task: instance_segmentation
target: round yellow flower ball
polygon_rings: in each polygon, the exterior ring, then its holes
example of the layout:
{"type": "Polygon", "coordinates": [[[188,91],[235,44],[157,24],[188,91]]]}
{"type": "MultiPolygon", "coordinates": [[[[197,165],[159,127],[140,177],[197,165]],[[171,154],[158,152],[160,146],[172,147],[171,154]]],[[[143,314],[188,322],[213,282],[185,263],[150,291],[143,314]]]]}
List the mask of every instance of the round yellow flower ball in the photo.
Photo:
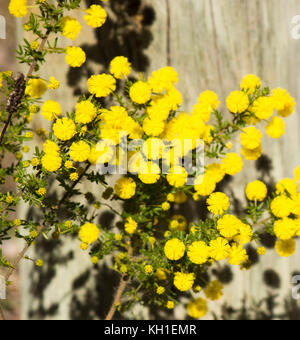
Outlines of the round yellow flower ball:
{"type": "Polygon", "coordinates": [[[144,104],[148,102],[151,98],[152,91],[150,86],[146,83],[142,81],[139,81],[132,85],[129,92],[130,97],[132,101],[138,104],[144,104]]]}
{"type": "Polygon", "coordinates": [[[121,177],[116,183],[114,188],[116,195],[123,199],[129,199],[135,195],[136,189],[136,184],[133,179],[126,177],[121,177]]]}
{"type": "Polygon", "coordinates": [[[87,223],[83,225],[82,225],[79,232],[79,237],[83,243],[90,244],[91,244],[97,241],[99,237],[100,233],[100,231],[96,224],[91,223],[87,223]]]}
{"type": "Polygon", "coordinates": [[[250,183],[249,183],[246,188],[246,194],[247,198],[251,201],[262,201],[266,198],[267,194],[267,189],[266,185],[262,182],[258,180],[255,181],[250,183]]]}
{"type": "Polygon", "coordinates": [[[176,238],[175,238],[166,242],[164,249],[164,252],[166,256],[169,260],[176,261],[180,259],[184,256],[186,248],[183,242],[180,240],[176,238]]]}

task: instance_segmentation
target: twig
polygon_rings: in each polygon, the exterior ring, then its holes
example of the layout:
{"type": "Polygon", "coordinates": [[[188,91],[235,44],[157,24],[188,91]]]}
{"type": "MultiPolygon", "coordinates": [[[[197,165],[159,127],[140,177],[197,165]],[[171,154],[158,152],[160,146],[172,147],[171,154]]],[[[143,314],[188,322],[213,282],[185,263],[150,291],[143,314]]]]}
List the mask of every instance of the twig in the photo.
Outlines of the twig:
{"type": "MultiPolygon", "coordinates": [[[[116,293],[116,294],[110,309],[105,319],[107,321],[113,320],[112,319],[116,311],[118,303],[119,303],[124,292],[126,288],[127,284],[128,283],[124,280],[124,276],[122,276],[118,287],[116,293]]],[[[133,250],[132,246],[130,244],[129,248],[128,253],[131,258],[133,251],[133,250]]]]}
{"type": "Polygon", "coordinates": [[[115,298],[112,305],[110,310],[105,319],[106,321],[112,320],[113,317],[116,311],[117,305],[119,302],[126,288],[127,284],[127,282],[123,280],[125,279],[122,277],[118,288],[116,293],[115,298]]]}
{"type": "MultiPolygon", "coordinates": [[[[12,275],[19,263],[23,258],[29,248],[31,244],[29,242],[29,244],[27,243],[26,245],[19,254],[16,260],[14,261],[13,268],[10,268],[7,273],[5,277],[5,280],[8,281],[11,275],[12,275]]],[[[37,236],[41,235],[40,234],[43,230],[45,226],[43,225],[44,226],[40,226],[37,231],[37,236]]]]}
{"type": "MultiPolygon", "coordinates": [[[[30,246],[31,245],[27,243],[19,254],[15,261],[14,262],[13,266],[8,270],[6,275],[5,278],[5,282],[9,281],[10,278],[13,273],[16,269],[20,261],[22,260],[30,246]]],[[[3,311],[1,308],[1,304],[0,306],[0,316],[2,321],[5,320],[5,316],[3,311]]],[[[45,226],[41,226],[37,231],[38,237],[42,231],[44,227],[45,226]]]]}
{"type": "Polygon", "coordinates": [[[270,220],[270,217],[267,218],[258,222],[254,224],[253,223],[253,227],[256,227],[261,225],[264,224],[270,220]]]}
{"type": "Polygon", "coordinates": [[[68,197],[71,191],[72,190],[73,190],[80,181],[85,175],[88,169],[90,168],[91,164],[88,164],[82,173],[76,181],[77,182],[74,182],[70,190],[67,191],[63,197],[59,202],[56,208],[58,209],[63,202],[64,204],[64,202],[68,197]]]}
{"type": "MultiPolygon", "coordinates": [[[[12,119],[13,115],[16,111],[16,110],[10,112],[7,120],[2,130],[0,137],[0,147],[2,143],[3,142],[4,136],[12,119]]],[[[41,43],[37,52],[41,52],[44,48],[48,38],[51,32],[50,30],[47,30],[46,34],[41,43]]],[[[25,82],[27,82],[29,78],[33,72],[37,64],[37,60],[34,60],[31,64],[28,72],[26,76],[25,82]]],[[[52,25],[54,23],[54,19],[53,18],[50,24],[52,25]]]]}

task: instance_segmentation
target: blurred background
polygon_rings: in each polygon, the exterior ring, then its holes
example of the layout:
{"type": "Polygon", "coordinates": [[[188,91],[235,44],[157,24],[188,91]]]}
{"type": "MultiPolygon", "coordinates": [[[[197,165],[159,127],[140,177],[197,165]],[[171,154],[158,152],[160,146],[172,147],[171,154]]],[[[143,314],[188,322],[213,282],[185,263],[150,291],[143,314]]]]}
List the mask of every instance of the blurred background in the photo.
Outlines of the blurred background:
{"type": "MultiPolygon", "coordinates": [[[[75,43],[87,52],[88,62],[78,70],[70,70],[65,64],[62,56],[52,56],[40,74],[46,78],[54,76],[61,81],[62,87],[54,96],[66,111],[74,107],[74,97],[86,90],[86,78],[93,73],[107,72],[110,60],[119,55],[127,56],[133,64],[135,74],[142,72],[149,73],[168,64],[173,66],[179,73],[180,80],[178,87],[184,98],[183,110],[190,111],[202,91],[209,89],[218,92],[224,107],[224,100],[231,91],[238,89],[242,77],[251,72],[261,77],[265,86],[286,88],[299,104],[300,70],[300,40],[296,39],[293,18],[300,14],[300,1],[294,0],[268,0],[111,0],[107,8],[109,19],[103,28],[95,31],[84,25],[82,13],[73,14],[83,25],[83,31],[75,43]]],[[[23,261],[20,271],[16,273],[5,306],[9,313],[8,317],[16,319],[92,319],[103,318],[112,300],[112,286],[118,284],[118,276],[109,269],[110,261],[92,267],[88,255],[79,251],[79,245],[76,240],[58,241],[42,240],[29,255],[44,258],[46,265],[38,272],[31,263],[23,261]]],[[[225,264],[211,271],[211,278],[218,278],[225,286],[225,293],[221,301],[208,304],[212,312],[207,318],[228,319],[300,319],[300,304],[292,298],[292,277],[300,272],[299,247],[294,255],[287,259],[280,258],[274,251],[274,239],[266,235],[262,241],[268,252],[263,258],[258,258],[254,249],[248,248],[253,265],[251,270],[242,272],[225,264]]],[[[244,172],[233,179],[226,178],[220,188],[233,197],[235,214],[243,214],[245,184],[256,179],[263,180],[271,189],[281,177],[293,177],[293,171],[300,163],[299,136],[300,119],[298,111],[286,120],[286,134],[281,140],[272,140],[266,136],[263,141],[264,155],[256,162],[245,162],[244,172]]],[[[8,0],[3,0],[0,5],[0,12],[7,20],[7,39],[0,41],[0,69],[22,70],[14,62],[14,48],[23,35],[21,20],[15,20],[7,14],[8,0]]],[[[151,318],[183,318],[183,308],[176,308],[174,316],[159,311],[136,307],[132,312],[125,314],[126,318],[146,319],[151,318]]],[[[203,217],[203,210],[199,204],[188,202],[181,208],[193,221],[203,217]]],[[[4,245],[4,255],[14,258],[20,245],[9,242],[4,245]]],[[[115,217],[104,211],[101,223],[106,226],[115,224],[115,217]]],[[[24,218],[33,212],[22,206],[18,214],[24,218]]],[[[35,119],[32,124],[46,128],[44,120],[35,119]]],[[[65,46],[70,42],[61,37],[59,43],[65,46]]],[[[98,2],[85,0],[85,7],[98,2]]],[[[93,192],[99,195],[98,188],[89,188],[93,192]]],[[[1,190],[13,190],[10,184],[1,190]]],[[[237,142],[235,151],[240,152],[237,142]]]]}

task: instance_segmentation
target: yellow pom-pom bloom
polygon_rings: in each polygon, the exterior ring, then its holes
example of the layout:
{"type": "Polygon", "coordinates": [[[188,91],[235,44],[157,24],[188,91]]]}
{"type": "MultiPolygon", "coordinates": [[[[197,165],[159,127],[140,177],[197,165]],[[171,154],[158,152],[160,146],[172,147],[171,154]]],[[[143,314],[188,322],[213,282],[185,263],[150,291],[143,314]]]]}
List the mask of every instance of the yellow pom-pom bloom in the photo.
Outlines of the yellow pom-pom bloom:
{"type": "Polygon", "coordinates": [[[115,236],[115,240],[119,242],[123,239],[123,238],[122,234],[116,234],[115,236]]]}
{"type": "Polygon", "coordinates": [[[13,198],[10,194],[8,194],[5,201],[6,201],[7,204],[9,204],[13,203],[14,199],[13,198]]]}
{"type": "Polygon", "coordinates": [[[209,176],[214,179],[216,183],[218,183],[222,181],[225,176],[225,173],[223,168],[221,164],[213,163],[208,165],[207,165],[205,174],[208,176],[209,176]]]}
{"type": "Polygon", "coordinates": [[[136,189],[136,184],[134,180],[130,178],[126,177],[121,177],[116,183],[114,187],[114,188],[116,195],[123,199],[129,199],[135,195],[136,189]]]}
{"type": "Polygon", "coordinates": [[[176,272],[174,278],[174,285],[179,291],[184,292],[190,290],[193,286],[195,279],[195,274],[193,273],[186,273],[176,272]]]}
{"type": "Polygon", "coordinates": [[[38,41],[35,40],[30,43],[30,48],[34,50],[37,50],[39,47],[40,46],[38,41]]]}
{"type": "Polygon", "coordinates": [[[158,165],[159,164],[157,164],[153,162],[149,162],[145,164],[142,163],[139,175],[139,178],[143,183],[148,184],[153,184],[157,182],[160,178],[160,173],[161,171],[158,165]]]}
{"type": "Polygon", "coordinates": [[[210,241],[209,252],[210,258],[211,256],[214,260],[219,261],[226,259],[229,256],[231,248],[227,240],[221,237],[218,238],[210,241]]]}
{"type": "Polygon", "coordinates": [[[206,104],[212,110],[216,110],[218,107],[220,103],[218,96],[215,92],[207,90],[200,94],[200,95],[198,98],[198,103],[201,104],[206,104]]]}
{"type": "Polygon", "coordinates": [[[188,174],[184,168],[180,166],[175,166],[170,169],[170,173],[167,176],[167,180],[170,185],[175,187],[176,188],[182,187],[186,183],[188,175],[188,174]]]}
{"type": "Polygon", "coordinates": [[[167,309],[171,310],[174,309],[175,305],[176,304],[172,301],[168,301],[166,305],[167,309]]]}
{"type": "Polygon", "coordinates": [[[102,26],[105,22],[107,18],[107,14],[106,11],[99,5],[95,5],[95,4],[86,10],[86,14],[87,13],[84,17],[84,19],[88,25],[94,28],[98,28],[102,26]]]}
{"type": "Polygon", "coordinates": [[[152,92],[151,87],[146,83],[142,81],[139,81],[132,85],[129,92],[130,97],[132,101],[138,104],[144,104],[148,102],[150,100],[152,92]]]}
{"type": "Polygon", "coordinates": [[[83,141],[78,141],[80,142],[75,142],[71,145],[70,150],[70,156],[74,161],[78,162],[82,162],[86,161],[89,157],[91,150],[89,144],[83,141]]]}
{"type": "Polygon", "coordinates": [[[76,128],[75,124],[72,119],[70,119],[65,117],[61,119],[58,119],[56,122],[53,126],[53,132],[56,137],[61,140],[64,141],[71,140],[69,139],[73,138],[76,133],[76,128]]]}
{"type": "Polygon", "coordinates": [[[165,288],[161,286],[159,286],[156,291],[157,294],[159,295],[163,295],[165,292],[165,288]]]}
{"type": "Polygon", "coordinates": [[[74,181],[78,180],[79,176],[77,172],[72,172],[74,173],[71,173],[69,177],[71,181],[76,182],[74,181]]]}
{"type": "Polygon", "coordinates": [[[36,266],[39,267],[43,267],[44,263],[44,261],[40,259],[38,259],[35,263],[36,266]]]}
{"type": "Polygon", "coordinates": [[[189,316],[195,319],[199,319],[203,317],[207,314],[208,309],[206,300],[202,298],[199,298],[195,300],[190,302],[187,306],[187,311],[189,316]]]}
{"type": "Polygon", "coordinates": [[[241,157],[235,153],[228,153],[225,158],[222,159],[222,167],[225,173],[232,176],[238,173],[242,170],[243,166],[243,162],[241,157]]]}
{"type": "Polygon", "coordinates": [[[240,265],[248,260],[248,256],[246,250],[242,248],[242,246],[235,243],[234,243],[231,248],[228,262],[233,265],[240,265]]]}
{"type": "Polygon", "coordinates": [[[297,182],[292,179],[288,178],[285,178],[281,180],[276,184],[276,193],[281,194],[285,194],[287,193],[291,195],[295,195],[297,193],[298,189],[298,187],[297,182]]]}
{"type": "Polygon", "coordinates": [[[283,257],[288,257],[294,254],[296,249],[296,243],[294,239],[289,239],[291,240],[277,240],[275,244],[275,248],[278,254],[283,257]]]}
{"type": "Polygon", "coordinates": [[[206,262],[207,262],[209,255],[209,248],[204,241],[198,241],[197,242],[193,242],[189,248],[187,254],[191,262],[195,264],[203,264],[206,262]]]}
{"type": "Polygon", "coordinates": [[[52,154],[56,155],[58,154],[60,150],[58,145],[54,142],[50,140],[47,140],[43,145],[43,149],[46,154],[52,154]]]}
{"type": "Polygon", "coordinates": [[[249,74],[243,78],[241,85],[241,90],[242,90],[250,94],[254,93],[255,91],[261,87],[261,82],[260,78],[255,75],[251,74],[249,74]]]}
{"type": "Polygon", "coordinates": [[[260,97],[254,101],[251,107],[251,110],[255,115],[258,119],[263,120],[270,118],[273,114],[274,109],[274,105],[271,97],[260,97]]]}
{"type": "Polygon", "coordinates": [[[169,260],[176,261],[180,259],[184,256],[186,247],[185,246],[183,242],[176,238],[175,238],[166,242],[164,249],[164,252],[166,256],[169,260]]]}
{"type": "Polygon", "coordinates": [[[241,133],[240,137],[241,143],[244,148],[252,150],[258,148],[261,144],[262,135],[261,131],[254,127],[248,127],[244,129],[243,128],[243,133],[241,133]]]}
{"type": "Polygon", "coordinates": [[[128,270],[127,266],[123,265],[121,265],[120,270],[120,271],[122,274],[126,274],[128,271],[128,270]]]}
{"type": "Polygon", "coordinates": [[[161,268],[158,268],[155,274],[155,276],[159,279],[157,280],[163,281],[167,279],[167,276],[165,270],[161,268]]]}
{"type": "Polygon", "coordinates": [[[81,25],[76,19],[69,16],[62,18],[62,22],[61,26],[62,30],[62,35],[70,39],[75,40],[76,38],[79,34],[81,30],[81,25]]]}
{"type": "Polygon", "coordinates": [[[146,265],[144,269],[145,273],[148,274],[148,275],[153,273],[153,267],[150,265],[146,265]]]}
{"type": "Polygon", "coordinates": [[[126,222],[124,228],[125,226],[125,230],[128,234],[133,235],[136,230],[138,226],[137,222],[131,217],[129,217],[126,222]]]}
{"type": "Polygon", "coordinates": [[[161,206],[163,210],[163,211],[167,211],[170,210],[171,206],[169,202],[163,202],[161,206]]]}
{"type": "Polygon", "coordinates": [[[46,189],[45,188],[41,188],[37,190],[36,193],[40,196],[44,196],[46,193],[46,189]]]}
{"type": "Polygon", "coordinates": [[[242,222],[236,217],[232,215],[226,215],[217,221],[217,229],[220,231],[221,235],[227,238],[231,238],[238,234],[240,228],[242,224],[242,222]]]}
{"type": "Polygon", "coordinates": [[[64,165],[66,168],[66,169],[70,169],[74,168],[74,163],[71,161],[66,161],[64,165]]]}
{"type": "Polygon", "coordinates": [[[58,89],[60,85],[60,82],[59,81],[54,78],[56,77],[50,77],[50,84],[48,84],[48,88],[49,88],[53,90],[58,89]]]}
{"type": "Polygon", "coordinates": [[[255,181],[250,183],[249,183],[246,188],[246,194],[247,198],[251,201],[255,201],[255,200],[259,201],[263,201],[266,198],[267,194],[267,189],[266,185],[262,182],[258,180],[255,181]]]}
{"type": "Polygon", "coordinates": [[[89,245],[86,243],[82,242],[80,246],[81,250],[87,250],[89,245]]]}
{"type": "Polygon", "coordinates": [[[202,120],[205,122],[207,122],[210,120],[211,114],[213,110],[209,104],[207,103],[199,103],[195,105],[194,106],[192,115],[197,118],[197,119],[202,120]]]}
{"type": "Polygon", "coordinates": [[[51,121],[55,118],[56,118],[62,114],[62,110],[60,104],[57,102],[51,100],[47,100],[43,105],[41,109],[41,114],[42,112],[43,117],[49,121],[51,121]]]}
{"type": "Polygon", "coordinates": [[[24,168],[28,168],[30,166],[30,162],[28,161],[24,161],[23,160],[22,165],[24,168]]]}
{"type": "Polygon", "coordinates": [[[273,101],[274,106],[280,116],[285,117],[286,117],[292,114],[295,110],[296,103],[294,99],[291,96],[285,89],[277,88],[272,91],[272,95],[271,97],[273,101]]]}
{"type": "Polygon", "coordinates": [[[85,63],[86,59],[86,55],[84,51],[79,47],[72,46],[68,46],[66,49],[66,57],[65,57],[67,64],[74,68],[80,67],[85,63]]]}
{"type": "Polygon", "coordinates": [[[245,112],[248,108],[250,104],[249,100],[248,95],[241,91],[234,91],[227,97],[226,102],[228,108],[230,112],[237,114],[239,114],[245,112]]]}
{"type": "Polygon", "coordinates": [[[89,78],[87,83],[89,92],[93,94],[95,94],[95,96],[99,98],[101,97],[105,97],[109,95],[114,91],[116,90],[116,81],[114,77],[110,75],[105,74],[102,74],[98,75],[94,75],[89,78]]]}
{"type": "Polygon", "coordinates": [[[287,218],[285,218],[275,221],[274,226],[274,232],[277,237],[282,240],[288,240],[295,236],[297,229],[296,223],[292,219],[285,217],[287,218]]]}
{"type": "Polygon", "coordinates": [[[91,244],[97,241],[99,237],[100,233],[100,231],[96,224],[91,223],[87,223],[82,226],[81,227],[79,233],[79,237],[81,240],[83,242],[87,244],[91,244]]]}
{"type": "Polygon", "coordinates": [[[97,264],[99,262],[99,258],[97,256],[93,256],[91,259],[92,264],[97,264]]]}
{"type": "Polygon", "coordinates": [[[159,136],[164,130],[165,126],[165,122],[164,120],[156,119],[150,119],[147,116],[143,122],[143,129],[145,133],[149,136],[154,136],[152,137],[159,136]]]}
{"type": "Polygon", "coordinates": [[[114,151],[110,142],[108,141],[101,141],[97,143],[97,145],[92,147],[91,152],[88,159],[90,163],[94,165],[107,163],[107,162],[111,161],[111,160],[114,155],[114,151]]]}
{"type": "Polygon", "coordinates": [[[38,107],[40,106],[36,105],[32,104],[34,105],[30,105],[29,110],[30,113],[34,114],[38,113],[40,108],[38,107]]]}
{"type": "Polygon", "coordinates": [[[187,227],[187,222],[186,218],[182,215],[173,215],[169,224],[169,229],[172,230],[181,231],[185,231],[187,227]]]}
{"type": "Polygon", "coordinates": [[[194,188],[197,194],[198,194],[203,197],[208,196],[215,190],[216,186],[215,178],[213,176],[205,175],[204,177],[200,175],[197,179],[196,177],[194,188]]]}
{"type": "Polygon", "coordinates": [[[170,87],[172,88],[168,89],[166,94],[163,98],[168,101],[169,105],[172,110],[177,110],[180,105],[182,104],[183,100],[182,94],[174,87],[170,87]]]}
{"type": "Polygon", "coordinates": [[[245,158],[247,160],[256,160],[260,158],[262,154],[262,148],[260,145],[258,148],[251,150],[252,149],[243,148],[241,149],[241,153],[245,158]]]}
{"type": "Polygon", "coordinates": [[[235,237],[235,241],[239,241],[240,244],[243,245],[248,243],[251,242],[251,241],[253,237],[253,233],[251,228],[249,225],[242,223],[241,224],[239,231],[239,235],[235,237]]]}
{"type": "Polygon", "coordinates": [[[30,96],[36,99],[42,97],[42,95],[46,92],[48,88],[46,83],[43,80],[39,79],[30,79],[26,87],[25,93],[30,96]]]}
{"type": "Polygon", "coordinates": [[[212,280],[204,291],[204,293],[207,299],[209,299],[213,301],[220,300],[223,295],[223,291],[224,287],[218,280],[214,280],[213,282],[212,280]]]}
{"type": "Polygon", "coordinates": [[[270,207],[273,214],[277,217],[282,218],[287,217],[291,214],[293,207],[293,203],[291,199],[285,196],[282,195],[275,198],[274,199],[271,203],[270,207]]]}
{"type": "Polygon", "coordinates": [[[16,219],[13,221],[15,226],[17,226],[17,227],[21,225],[22,223],[20,219],[16,219]]]}
{"type": "Polygon", "coordinates": [[[266,248],[265,247],[261,247],[257,249],[257,253],[260,255],[265,255],[266,253],[266,248]]]}
{"type": "Polygon", "coordinates": [[[130,75],[131,71],[131,64],[126,57],[120,56],[113,59],[110,64],[110,72],[114,77],[118,79],[122,79],[123,77],[127,77],[130,75]]]}
{"type": "Polygon", "coordinates": [[[75,118],[76,122],[84,124],[88,124],[89,123],[96,118],[97,114],[97,110],[94,104],[91,102],[87,100],[81,102],[76,105],[75,118]]]}
{"type": "Polygon", "coordinates": [[[266,128],[266,132],[271,138],[276,139],[277,139],[284,135],[285,131],[285,123],[283,119],[279,117],[273,117],[271,121],[267,124],[266,128]]]}
{"type": "Polygon", "coordinates": [[[168,66],[153,72],[151,77],[149,77],[148,82],[154,92],[160,93],[164,91],[165,90],[169,90],[173,88],[174,84],[178,82],[178,73],[172,67],[168,66]]]}
{"type": "Polygon", "coordinates": [[[227,195],[223,193],[218,192],[210,195],[208,199],[207,198],[208,209],[212,214],[217,215],[221,215],[226,211],[227,211],[230,205],[230,203],[229,199],[227,195]]]}
{"type": "Polygon", "coordinates": [[[50,172],[54,172],[56,171],[60,168],[62,163],[62,159],[58,154],[54,154],[50,153],[51,154],[46,154],[46,155],[42,157],[42,164],[43,168],[50,172]]]}
{"type": "Polygon", "coordinates": [[[11,0],[8,7],[9,11],[9,13],[16,17],[21,18],[27,15],[28,13],[27,0],[11,0]]]}

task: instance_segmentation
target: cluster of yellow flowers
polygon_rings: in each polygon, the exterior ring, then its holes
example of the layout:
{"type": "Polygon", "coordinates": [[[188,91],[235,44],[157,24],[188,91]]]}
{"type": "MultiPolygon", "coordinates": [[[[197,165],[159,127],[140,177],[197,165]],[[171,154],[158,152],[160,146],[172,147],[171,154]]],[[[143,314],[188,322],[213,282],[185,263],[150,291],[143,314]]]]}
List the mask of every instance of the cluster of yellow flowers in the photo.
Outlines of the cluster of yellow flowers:
{"type": "MultiPolygon", "coordinates": [[[[96,183],[101,182],[106,188],[102,199],[120,199],[125,201],[117,234],[93,223],[97,214],[90,219],[83,218],[80,206],[80,218],[65,222],[63,226],[67,231],[78,231],[82,250],[90,250],[92,263],[96,265],[103,256],[116,252],[114,269],[133,280],[138,279],[153,293],[153,302],[168,309],[173,309],[177,303],[174,293],[192,292],[200,295],[186,305],[189,316],[195,318],[203,317],[208,311],[207,299],[214,301],[223,296],[223,286],[217,281],[206,282],[203,275],[216,261],[225,261],[246,270],[251,266],[245,245],[252,241],[256,242],[258,255],[264,255],[266,250],[259,241],[259,231],[255,227],[268,226],[268,232],[277,237],[275,248],[278,254],[285,257],[293,254],[295,250],[295,238],[300,236],[300,167],[296,169],[294,179],[285,178],[277,183],[275,192],[271,193],[262,181],[256,180],[248,184],[245,190],[249,211],[244,217],[232,215],[230,197],[216,189],[225,176],[233,176],[243,171],[244,160],[257,160],[262,154],[262,127],[271,138],[280,138],[285,132],[284,119],[295,111],[295,101],[285,89],[278,88],[271,91],[263,88],[261,79],[251,74],[244,77],[238,90],[231,93],[226,99],[226,105],[234,120],[226,125],[219,109],[221,104],[217,94],[209,90],[202,92],[191,112],[178,112],[183,100],[182,95],[175,86],[179,80],[177,72],[170,66],[153,71],[149,77],[139,76],[136,82],[129,79],[132,69],[130,61],[122,55],[110,61],[110,74],[94,74],[87,81],[87,89],[90,95],[80,97],[73,112],[64,114],[60,104],[53,100],[47,100],[39,107],[41,99],[48,89],[57,90],[61,83],[52,76],[48,81],[33,75],[26,84],[25,97],[28,102],[28,123],[40,110],[42,116],[52,124],[49,133],[40,129],[37,133],[44,141],[43,150],[36,153],[31,161],[22,161],[20,168],[28,169],[31,164],[36,171],[46,177],[52,173],[61,183],[68,180],[73,182],[71,189],[84,177],[96,183]],[[206,205],[208,213],[207,220],[189,225],[186,218],[180,214],[171,215],[172,206],[186,202],[190,197],[206,205]],[[124,167],[129,171],[115,182],[114,188],[110,188],[94,171],[88,174],[83,169],[85,164],[86,169],[99,165],[124,167]],[[196,173],[194,183],[189,184],[190,174],[183,161],[187,155],[197,153],[200,146],[209,160],[201,173],[196,173]],[[241,153],[231,152],[233,133],[239,133],[241,153]],[[110,96],[117,100],[108,108],[103,107],[99,100],[110,96]],[[116,91],[119,83],[126,85],[124,96],[120,96],[116,91]],[[127,146],[134,141],[142,141],[135,149],[127,146]],[[257,217],[265,214],[267,218],[260,221],[257,217]],[[166,223],[167,231],[161,225],[166,223]]],[[[107,21],[107,12],[99,5],[92,5],[85,11],[84,20],[90,27],[99,28],[107,21]]],[[[78,20],[70,16],[63,16],[60,31],[65,38],[75,41],[82,29],[78,20]]],[[[78,46],[69,46],[64,49],[66,62],[72,67],[80,67],[86,62],[86,53],[78,46]]],[[[9,11],[16,17],[25,17],[29,10],[27,0],[10,0],[9,11]]],[[[43,180],[33,191],[42,203],[47,193],[43,180]]],[[[9,193],[1,198],[8,205],[12,205],[16,199],[9,193]]],[[[41,45],[37,38],[30,43],[30,48],[36,52],[41,45]]],[[[99,210],[101,203],[92,199],[95,211],[99,210]]],[[[33,139],[33,133],[26,131],[24,138],[33,139]]],[[[32,239],[38,236],[34,230],[29,233],[32,239]]],[[[38,0],[38,4],[47,5],[46,0],[38,0]]],[[[23,145],[22,152],[27,153],[30,149],[23,145]]],[[[21,225],[23,221],[15,220],[15,226],[21,225]]],[[[21,160],[23,156],[20,151],[16,158],[21,160]]],[[[43,260],[37,260],[36,265],[41,266],[43,260]]],[[[1,87],[4,74],[0,74],[1,87]]]]}
{"type": "MultiPolygon", "coordinates": [[[[62,165],[59,143],[68,141],[69,153],[64,168],[73,168],[73,162],[88,162],[94,165],[101,163],[118,163],[124,152],[120,144],[120,134],[128,140],[144,139],[144,143],[136,151],[126,150],[129,175],[121,177],[117,180],[114,189],[115,195],[124,200],[129,200],[137,196],[139,184],[149,186],[160,182],[170,188],[160,205],[161,211],[166,213],[174,203],[185,203],[188,197],[185,187],[189,175],[181,162],[186,153],[197,148],[199,139],[203,140],[205,151],[209,149],[216,136],[215,127],[209,123],[220,104],[217,94],[211,91],[202,92],[192,112],[175,114],[182,102],[182,96],[175,86],[179,76],[173,68],[166,67],[152,73],[148,80],[139,80],[134,83],[129,83],[128,96],[129,103],[104,109],[92,97],[106,97],[115,93],[117,81],[130,75],[131,65],[126,57],[116,57],[111,63],[110,74],[93,75],[88,79],[87,86],[91,96],[78,102],[74,114],[61,118],[62,113],[59,103],[49,100],[42,105],[41,113],[47,119],[55,122],[52,128],[56,142],[49,140],[44,144],[44,155],[41,161],[43,168],[49,171],[57,171],[62,165]],[[101,148],[97,145],[91,145],[83,138],[95,122],[98,126],[101,148]],[[163,174],[161,167],[166,161],[170,162],[169,174],[163,174]],[[192,141],[187,151],[183,146],[187,139],[192,141]],[[113,151],[115,146],[119,158],[117,161],[113,151]],[[169,143],[167,149],[165,141],[169,143]],[[132,114],[134,108],[136,115],[132,114]]],[[[196,178],[194,185],[186,187],[195,190],[192,194],[195,201],[206,197],[207,209],[213,215],[212,236],[209,240],[201,239],[201,228],[194,225],[188,231],[195,239],[186,243],[179,237],[173,237],[174,233],[187,232],[187,220],[182,216],[176,215],[171,218],[163,249],[165,257],[172,262],[188,261],[194,265],[203,266],[211,265],[216,261],[226,260],[233,265],[239,265],[241,269],[250,267],[249,258],[244,246],[254,239],[254,227],[250,222],[230,214],[230,198],[222,192],[215,192],[217,185],[227,175],[233,176],[243,169],[243,158],[232,151],[219,156],[222,161],[208,164],[204,173],[196,178]]],[[[258,159],[262,152],[262,132],[255,126],[260,122],[266,122],[266,132],[273,138],[279,138],[285,131],[278,122],[294,111],[295,102],[286,90],[276,89],[269,94],[260,94],[261,82],[257,76],[249,75],[243,79],[240,91],[235,91],[229,95],[226,101],[229,111],[234,115],[240,115],[251,126],[243,128],[240,135],[241,153],[248,160],[258,159]],[[272,118],[275,108],[279,116],[272,118]]],[[[285,179],[279,182],[276,187],[276,195],[270,205],[270,214],[275,217],[274,232],[277,237],[276,250],[281,256],[289,256],[295,251],[295,242],[292,237],[300,236],[300,195],[297,182],[300,178],[299,167],[295,173],[295,180],[285,179]]],[[[160,281],[162,277],[172,276],[174,287],[181,292],[202,290],[194,272],[187,272],[183,269],[172,272],[147,264],[143,270],[147,276],[156,275],[160,281]]],[[[248,184],[245,191],[247,199],[251,202],[262,202],[266,200],[268,190],[263,182],[257,180],[248,184]]],[[[98,241],[100,232],[96,225],[87,223],[80,228],[81,249],[88,249],[88,245],[98,241]]],[[[115,235],[115,242],[122,242],[125,237],[135,237],[141,231],[137,219],[133,216],[129,216],[124,223],[124,234],[115,235]]],[[[198,298],[186,307],[190,317],[200,317],[206,314],[207,304],[205,298],[198,298]]],[[[223,286],[214,280],[203,289],[206,298],[215,300],[221,297],[223,286]]],[[[116,259],[117,266],[122,274],[128,273],[128,266],[122,262],[126,257],[122,256],[116,259]]],[[[35,84],[31,82],[26,92],[36,99],[42,91],[34,91],[35,84]]],[[[157,288],[157,294],[163,298],[166,288],[160,284],[157,288]]],[[[168,300],[165,306],[171,310],[174,306],[174,301],[168,300]]],[[[264,247],[259,246],[256,253],[263,255],[266,251],[264,247]]],[[[153,248],[157,241],[155,237],[150,237],[149,242],[153,248]]],[[[78,174],[74,173],[69,177],[74,180],[78,179],[78,174]]],[[[231,150],[232,144],[227,142],[226,149],[231,150]]],[[[91,262],[98,263],[94,255],[91,262]]]]}
{"type": "MultiPolygon", "coordinates": [[[[93,28],[99,28],[103,26],[107,19],[107,14],[105,10],[102,6],[97,4],[93,4],[87,9],[85,11],[84,19],[87,25],[91,26],[93,28]]],[[[61,22],[61,32],[63,36],[74,41],[75,41],[82,29],[80,22],[76,19],[70,16],[65,16],[61,22]]],[[[67,63],[72,67],[80,67],[85,63],[86,59],[86,55],[82,48],[74,46],[68,46],[65,50],[66,56],[65,58],[67,63]]],[[[9,12],[16,17],[21,18],[25,17],[29,12],[28,0],[10,0],[9,7],[9,12]]],[[[31,47],[33,50],[37,50],[41,44],[36,40],[31,43],[31,47]]],[[[46,0],[37,0],[38,5],[46,2],[46,0]]],[[[28,24],[25,24],[23,28],[28,29],[28,24]]]]}

